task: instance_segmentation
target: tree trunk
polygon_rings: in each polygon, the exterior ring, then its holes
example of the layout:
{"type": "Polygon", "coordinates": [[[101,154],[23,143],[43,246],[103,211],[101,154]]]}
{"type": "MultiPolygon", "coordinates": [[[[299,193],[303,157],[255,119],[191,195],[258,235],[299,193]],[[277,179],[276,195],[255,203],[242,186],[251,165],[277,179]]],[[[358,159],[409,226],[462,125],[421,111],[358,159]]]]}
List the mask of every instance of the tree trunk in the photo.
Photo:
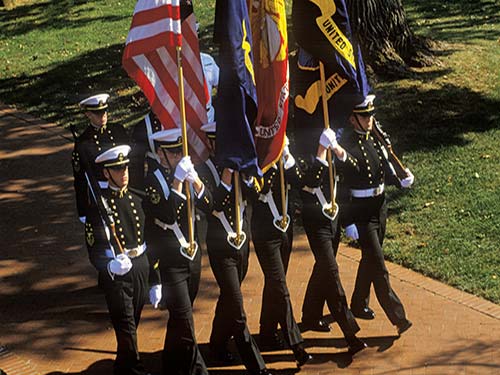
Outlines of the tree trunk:
{"type": "Polygon", "coordinates": [[[407,72],[409,67],[428,66],[434,63],[429,40],[416,36],[410,28],[401,0],[348,0],[349,14],[353,31],[360,43],[365,61],[377,74],[388,75],[401,75],[407,72]]]}

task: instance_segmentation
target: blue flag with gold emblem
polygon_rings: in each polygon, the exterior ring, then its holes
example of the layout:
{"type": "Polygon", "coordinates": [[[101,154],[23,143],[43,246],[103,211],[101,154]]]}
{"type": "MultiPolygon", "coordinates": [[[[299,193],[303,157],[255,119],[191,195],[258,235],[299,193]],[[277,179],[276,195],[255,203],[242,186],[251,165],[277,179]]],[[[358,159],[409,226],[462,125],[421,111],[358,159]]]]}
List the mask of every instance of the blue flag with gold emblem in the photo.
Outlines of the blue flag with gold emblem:
{"type": "Polygon", "coordinates": [[[331,123],[335,127],[341,127],[355,104],[362,102],[371,89],[366,76],[365,69],[359,45],[354,38],[351,28],[345,0],[293,0],[292,15],[294,36],[301,49],[298,59],[298,68],[296,72],[296,93],[294,104],[300,121],[317,124],[319,128],[323,126],[322,117],[321,94],[319,72],[319,60],[324,64],[326,79],[325,84],[331,123]]]}
{"type": "Polygon", "coordinates": [[[219,58],[220,72],[215,111],[216,125],[216,159],[219,166],[230,168],[256,176],[261,174],[258,166],[256,149],[252,130],[257,114],[257,98],[253,62],[251,27],[249,22],[248,11],[246,0],[216,0],[215,31],[214,39],[219,46],[219,58]]]}

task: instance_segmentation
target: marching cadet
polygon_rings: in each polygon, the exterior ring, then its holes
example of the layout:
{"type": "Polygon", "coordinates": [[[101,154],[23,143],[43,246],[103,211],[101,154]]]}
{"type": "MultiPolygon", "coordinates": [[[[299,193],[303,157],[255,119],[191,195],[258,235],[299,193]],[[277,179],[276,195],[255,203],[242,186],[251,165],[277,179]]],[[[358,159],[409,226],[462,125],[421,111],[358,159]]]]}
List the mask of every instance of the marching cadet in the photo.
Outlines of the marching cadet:
{"type": "Polygon", "coordinates": [[[183,182],[187,179],[193,188],[197,207],[208,212],[211,204],[210,194],[198,176],[189,156],[182,157],[182,137],[180,129],[176,128],[153,133],[150,137],[154,143],[160,162],[157,168],[149,170],[145,179],[145,189],[147,197],[144,202],[144,209],[146,213],[146,237],[150,248],[149,255],[152,265],[158,262],[165,304],[169,312],[166,334],[162,357],[163,374],[195,375],[209,374],[196,342],[192,308],[199,286],[201,270],[201,254],[196,241],[190,249],[188,230],[189,225],[186,207],[186,193],[183,182]]]}
{"type": "Polygon", "coordinates": [[[95,165],[106,179],[109,187],[102,190],[102,197],[107,207],[108,212],[114,220],[119,250],[111,244],[110,239],[112,228],[107,227],[95,202],[88,208],[85,226],[86,240],[90,261],[98,271],[99,285],[104,292],[110,316],[115,332],[117,343],[117,354],[113,374],[118,375],[146,375],[144,367],[140,359],[137,342],[137,330],[142,310],[148,295],[149,262],[145,252],[144,229],[145,219],[141,204],[140,198],[128,189],[128,167],[130,147],[126,145],[119,145],[101,153],[95,158],[95,165]]]}
{"type": "Polygon", "coordinates": [[[134,125],[131,135],[131,144],[132,150],[130,154],[130,187],[144,192],[144,180],[147,170],[156,169],[158,165],[158,157],[155,151],[154,142],[150,137],[154,133],[162,130],[162,124],[153,112],[151,111],[140,121],[134,125]]]}
{"type": "MultiPolygon", "coordinates": [[[[208,224],[207,237],[207,246],[210,264],[220,290],[220,294],[217,302],[209,345],[212,356],[218,361],[228,363],[233,361],[233,357],[228,348],[229,340],[233,337],[243,363],[251,375],[264,375],[269,374],[261,354],[248,328],[241,290],[241,285],[248,271],[249,241],[246,236],[248,232],[248,224],[245,212],[245,201],[240,190],[239,194],[240,217],[236,218],[235,189],[233,171],[225,167],[221,174],[213,161],[215,147],[216,123],[212,122],[201,127],[206,133],[210,147],[210,157],[207,162],[199,167],[200,175],[207,188],[212,191],[213,201],[213,211],[211,215],[207,215],[208,224]],[[239,235],[235,232],[235,223],[239,218],[241,231],[239,235]]],[[[241,176],[241,181],[237,181],[240,187],[244,185],[245,192],[249,189],[255,189],[255,179],[244,180],[241,176]]]]}
{"type": "MultiPolygon", "coordinates": [[[[349,353],[353,355],[366,348],[366,344],[355,335],[360,329],[348,306],[344,290],[339,275],[338,265],[335,256],[336,245],[339,234],[337,229],[338,215],[333,215],[327,210],[329,201],[331,200],[330,193],[328,165],[326,158],[327,150],[336,142],[335,133],[332,129],[324,129],[319,138],[319,145],[315,146],[306,140],[313,139],[310,128],[307,136],[302,143],[303,158],[301,162],[304,171],[301,197],[303,205],[302,210],[302,221],[315,261],[306,292],[302,310],[303,314],[302,320],[303,328],[319,331],[330,331],[329,325],[322,318],[324,302],[326,300],[330,312],[339,325],[344,335],[349,348],[349,353]],[[317,150],[313,155],[312,151],[313,147],[317,150]]],[[[300,134],[298,139],[303,139],[300,134]]]]}
{"type": "Polygon", "coordinates": [[[81,135],[75,138],[75,143],[72,158],[73,171],[78,215],[81,222],[84,223],[88,207],[91,201],[88,192],[88,187],[85,172],[94,174],[98,181],[100,181],[101,187],[105,188],[107,184],[101,170],[94,168],[93,161],[98,154],[107,149],[122,144],[128,144],[128,138],[123,126],[116,124],[108,125],[108,94],[98,94],[82,100],[79,104],[85,115],[89,120],[90,124],[81,135]],[[89,167],[90,171],[85,171],[86,164],[89,167]]]}
{"type": "Polygon", "coordinates": [[[219,79],[219,72],[220,70],[213,57],[206,53],[201,52],[200,54],[204,76],[207,87],[207,101],[206,106],[208,123],[215,122],[215,110],[212,102],[217,90],[219,79]]]}
{"type": "Polygon", "coordinates": [[[285,340],[292,349],[298,366],[302,366],[313,358],[304,349],[302,336],[294,317],[289,292],[286,281],[286,273],[292,248],[293,234],[293,207],[288,206],[290,184],[299,186],[301,176],[294,159],[289,150],[288,139],[285,136],[285,145],[282,155],[284,166],[284,176],[281,175],[278,165],[274,164],[264,175],[264,181],[263,186],[257,198],[252,203],[253,209],[251,223],[252,238],[256,254],[265,277],[261,308],[259,341],[261,349],[283,349],[284,345],[277,331],[277,324],[281,326],[285,340]],[[282,192],[281,187],[282,181],[284,185],[285,199],[287,210],[284,215],[279,213],[282,208],[282,192]]]}
{"type": "Polygon", "coordinates": [[[363,319],[374,319],[374,312],[368,307],[371,283],[373,283],[376,295],[379,302],[392,324],[396,326],[399,335],[410,328],[412,324],[406,317],[403,305],[390,285],[388,272],[385,264],[382,246],[386,227],[387,211],[386,201],[384,192],[386,183],[397,185],[403,188],[409,188],[413,183],[414,177],[408,169],[406,170],[408,177],[399,180],[395,174],[394,169],[388,159],[387,151],[373,135],[372,130],[374,123],[374,95],[368,95],[363,102],[355,106],[349,118],[350,127],[345,130],[340,140],[341,145],[334,145],[333,150],[340,161],[338,165],[340,172],[343,176],[343,183],[350,190],[349,217],[350,221],[354,223],[358,233],[362,256],[358,269],[355,286],[351,301],[351,309],[354,315],[363,319]]]}

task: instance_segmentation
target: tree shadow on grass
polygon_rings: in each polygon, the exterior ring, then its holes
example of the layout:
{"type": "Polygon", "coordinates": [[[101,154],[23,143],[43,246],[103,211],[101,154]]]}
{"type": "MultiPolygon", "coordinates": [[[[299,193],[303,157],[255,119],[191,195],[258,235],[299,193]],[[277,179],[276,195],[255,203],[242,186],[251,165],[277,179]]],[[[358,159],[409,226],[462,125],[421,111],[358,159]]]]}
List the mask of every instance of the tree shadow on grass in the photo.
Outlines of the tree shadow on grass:
{"type": "Polygon", "coordinates": [[[95,17],[89,18],[84,16],[90,11],[95,11],[99,7],[99,2],[90,3],[84,0],[60,0],[56,1],[34,1],[30,4],[20,5],[8,11],[0,11],[0,24],[5,25],[1,28],[5,38],[11,38],[18,37],[31,32],[35,29],[41,32],[47,30],[62,29],[70,31],[84,27],[88,24],[98,22],[106,23],[115,21],[130,17],[130,15],[122,16],[112,16],[95,17]]]}
{"type": "Polygon", "coordinates": [[[31,114],[44,120],[66,126],[75,125],[78,129],[82,129],[86,126],[88,121],[78,106],[78,102],[88,96],[100,92],[105,92],[111,94],[109,123],[118,122],[126,125],[137,122],[147,109],[146,101],[142,93],[138,93],[133,82],[126,74],[121,65],[121,58],[123,51],[123,44],[116,44],[105,48],[101,48],[79,56],[55,67],[43,74],[30,76],[26,74],[17,77],[0,80],[0,100],[7,104],[17,104],[29,109],[31,114]],[[130,92],[126,95],[120,95],[121,91],[130,92]],[[33,95],[34,91],[40,95],[33,95]]]}
{"type": "MultiPolygon", "coordinates": [[[[390,135],[398,155],[406,152],[421,151],[429,151],[443,147],[464,145],[468,142],[463,138],[464,133],[473,132],[481,133],[500,127],[499,102],[466,88],[452,85],[445,85],[441,88],[427,90],[403,87],[391,89],[390,98],[397,98],[397,100],[386,101],[378,106],[381,114],[380,118],[383,126],[390,135]]],[[[386,93],[381,92],[382,96],[386,93]]]]}
{"type": "Polygon", "coordinates": [[[492,25],[497,24],[500,20],[500,14],[498,2],[492,0],[488,1],[464,0],[447,1],[445,2],[439,0],[417,1],[410,0],[407,4],[416,10],[419,18],[413,22],[432,22],[432,37],[449,42],[467,43],[469,41],[474,39],[495,40],[498,38],[498,32],[492,28],[486,29],[477,26],[492,25]]]}

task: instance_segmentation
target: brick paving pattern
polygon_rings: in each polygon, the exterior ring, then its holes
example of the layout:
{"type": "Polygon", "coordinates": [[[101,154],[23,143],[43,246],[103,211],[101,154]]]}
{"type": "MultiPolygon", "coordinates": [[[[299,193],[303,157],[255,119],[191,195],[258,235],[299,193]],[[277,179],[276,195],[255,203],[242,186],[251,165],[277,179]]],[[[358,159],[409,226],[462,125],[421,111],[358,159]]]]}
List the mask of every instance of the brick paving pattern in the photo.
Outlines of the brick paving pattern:
{"type": "MultiPolygon", "coordinates": [[[[70,132],[0,105],[0,200],[2,249],[0,253],[0,368],[8,375],[42,375],[111,374],[115,345],[114,333],[108,321],[104,299],[97,289],[95,273],[88,261],[84,245],[83,228],[76,218],[70,161],[72,145],[70,132]]],[[[331,333],[306,332],[304,336],[308,348],[315,360],[299,372],[308,375],[330,374],[363,375],[402,374],[500,374],[500,306],[455,289],[394,264],[388,263],[392,285],[402,300],[414,325],[400,339],[373,296],[371,306],[378,316],[372,321],[359,320],[361,333],[370,347],[352,359],[346,355],[347,348],[338,327],[334,323],[331,333]]],[[[139,345],[146,364],[154,371],[159,371],[160,353],[163,344],[166,312],[154,310],[149,305],[144,312],[139,331],[139,345]]],[[[197,337],[203,352],[207,353],[207,346],[218,289],[204,253],[201,288],[195,304],[195,321],[197,337]]],[[[313,262],[313,258],[304,235],[299,232],[296,238],[288,275],[288,279],[295,315],[300,321],[301,305],[313,262]]],[[[257,333],[263,278],[256,257],[252,251],[249,272],[243,286],[250,331],[257,333]]],[[[360,252],[354,248],[341,247],[338,258],[342,281],[349,297],[352,290],[360,252]]],[[[291,351],[264,352],[266,361],[275,374],[293,374],[297,372],[291,351]]],[[[221,368],[211,367],[211,374],[245,375],[242,365],[221,368]]]]}

